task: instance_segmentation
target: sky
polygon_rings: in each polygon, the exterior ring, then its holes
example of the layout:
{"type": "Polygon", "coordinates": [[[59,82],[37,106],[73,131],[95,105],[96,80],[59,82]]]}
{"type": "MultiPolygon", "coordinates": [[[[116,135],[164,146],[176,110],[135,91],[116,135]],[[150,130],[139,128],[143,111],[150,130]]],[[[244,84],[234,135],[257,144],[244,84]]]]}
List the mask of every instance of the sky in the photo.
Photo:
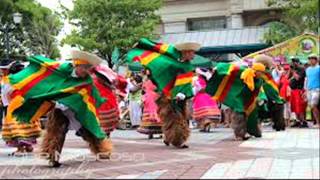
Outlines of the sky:
{"type": "MultiPolygon", "coordinates": [[[[54,11],[59,11],[59,1],[66,7],[70,9],[74,8],[73,7],[73,3],[72,0],[36,0],[43,6],[49,8],[54,11]]],[[[64,25],[60,33],[57,38],[60,42],[67,34],[70,34],[73,28],[72,27],[66,20],[64,23],[64,25]]],[[[71,47],[67,45],[62,46],[64,47],[59,47],[61,55],[61,59],[64,59],[68,58],[71,47]]]]}

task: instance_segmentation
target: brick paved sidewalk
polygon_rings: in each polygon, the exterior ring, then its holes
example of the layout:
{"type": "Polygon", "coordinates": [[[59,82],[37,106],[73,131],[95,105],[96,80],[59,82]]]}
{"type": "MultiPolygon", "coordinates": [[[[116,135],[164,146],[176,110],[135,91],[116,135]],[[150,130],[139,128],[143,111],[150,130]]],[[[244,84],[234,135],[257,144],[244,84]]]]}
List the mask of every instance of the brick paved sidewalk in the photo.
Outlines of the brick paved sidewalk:
{"type": "Polygon", "coordinates": [[[151,179],[177,178],[181,179],[188,178],[204,179],[209,178],[310,178],[319,179],[319,129],[289,129],[284,132],[275,132],[268,129],[264,130],[263,138],[257,139],[253,138],[245,142],[234,141],[232,138],[232,133],[230,129],[215,129],[214,132],[206,134],[194,130],[191,137],[189,149],[178,149],[164,146],[161,139],[148,140],[146,136],[140,134],[134,131],[117,131],[113,133],[112,137],[114,145],[114,153],[110,160],[104,162],[92,161],[87,145],[79,138],[74,136],[74,132],[69,133],[64,150],[62,154],[63,167],[58,169],[48,168],[47,162],[41,159],[35,154],[20,158],[16,157],[8,157],[8,153],[12,152],[14,149],[5,147],[2,140],[0,143],[0,178],[72,178],[76,179],[89,178],[151,179]]]}

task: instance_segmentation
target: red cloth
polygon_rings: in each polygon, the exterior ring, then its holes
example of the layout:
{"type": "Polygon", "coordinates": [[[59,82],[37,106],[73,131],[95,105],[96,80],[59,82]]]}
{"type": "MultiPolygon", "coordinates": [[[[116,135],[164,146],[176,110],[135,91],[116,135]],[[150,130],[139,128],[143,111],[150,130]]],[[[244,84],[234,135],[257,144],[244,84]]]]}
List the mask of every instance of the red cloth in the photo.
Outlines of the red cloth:
{"type": "Polygon", "coordinates": [[[94,84],[95,84],[100,93],[102,97],[107,99],[107,101],[101,105],[98,109],[100,124],[103,129],[106,133],[109,133],[115,129],[118,123],[119,119],[119,111],[118,107],[117,98],[111,88],[103,84],[99,79],[99,78],[93,75],[94,84]]]}
{"type": "Polygon", "coordinates": [[[279,90],[280,88],[280,95],[284,100],[289,101],[290,101],[290,95],[291,97],[290,88],[290,81],[288,77],[288,75],[282,75],[280,79],[279,90]]]}
{"type": "Polygon", "coordinates": [[[299,89],[295,89],[291,91],[291,108],[292,112],[296,113],[297,114],[304,114],[306,111],[306,107],[307,105],[305,101],[302,97],[302,96],[304,92],[303,90],[299,89]]]}

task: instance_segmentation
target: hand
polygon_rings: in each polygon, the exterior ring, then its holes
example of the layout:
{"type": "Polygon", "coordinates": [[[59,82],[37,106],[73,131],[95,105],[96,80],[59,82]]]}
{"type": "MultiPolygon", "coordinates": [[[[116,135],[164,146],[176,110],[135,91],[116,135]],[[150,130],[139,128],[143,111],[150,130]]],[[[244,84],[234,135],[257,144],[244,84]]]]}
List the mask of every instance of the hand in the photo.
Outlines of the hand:
{"type": "Polygon", "coordinates": [[[303,94],[301,96],[305,101],[307,98],[307,90],[305,90],[303,94]]]}
{"type": "Polygon", "coordinates": [[[182,93],[178,93],[176,96],[176,99],[179,100],[183,100],[187,97],[182,93]]]}

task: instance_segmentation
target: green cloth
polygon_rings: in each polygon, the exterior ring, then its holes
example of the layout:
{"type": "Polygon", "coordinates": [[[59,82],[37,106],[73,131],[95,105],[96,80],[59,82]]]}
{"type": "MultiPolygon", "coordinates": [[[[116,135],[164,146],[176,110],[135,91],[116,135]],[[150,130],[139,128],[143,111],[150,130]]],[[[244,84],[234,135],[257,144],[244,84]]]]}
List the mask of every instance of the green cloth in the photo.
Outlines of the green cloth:
{"type": "MultiPolygon", "coordinates": [[[[12,103],[8,106],[15,110],[12,115],[17,118],[17,121],[29,123],[32,118],[42,108],[40,108],[45,102],[56,101],[70,108],[75,114],[76,118],[81,124],[85,128],[98,138],[101,139],[105,138],[105,134],[102,130],[100,126],[98,117],[96,115],[96,109],[106,100],[101,97],[90,76],[86,78],[75,78],[71,76],[74,68],[71,63],[62,63],[40,56],[27,57],[30,65],[20,72],[9,76],[9,83],[14,89],[12,103]],[[19,97],[23,97],[22,104],[19,106],[19,97]]],[[[46,112],[41,112],[37,115],[42,117],[46,112]]]]}

